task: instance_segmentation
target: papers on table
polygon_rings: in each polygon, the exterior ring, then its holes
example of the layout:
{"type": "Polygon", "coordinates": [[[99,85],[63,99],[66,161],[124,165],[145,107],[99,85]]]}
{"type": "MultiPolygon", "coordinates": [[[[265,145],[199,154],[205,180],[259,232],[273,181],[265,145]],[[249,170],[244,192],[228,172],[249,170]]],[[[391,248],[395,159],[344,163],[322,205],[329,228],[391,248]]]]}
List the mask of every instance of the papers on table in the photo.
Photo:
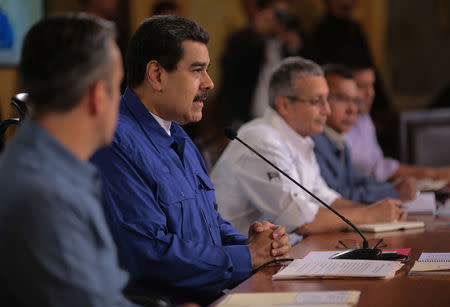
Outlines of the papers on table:
{"type": "Polygon", "coordinates": [[[409,273],[409,275],[450,275],[450,253],[422,253],[418,260],[415,263],[413,267],[409,273]]]}
{"type": "Polygon", "coordinates": [[[276,306],[281,307],[296,306],[300,306],[304,307],[309,306],[328,306],[332,307],[345,306],[355,306],[359,299],[360,291],[317,291],[313,292],[306,292],[266,293],[243,293],[231,294],[226,297],[224,301],[219,304],[218,307],[253,307],[276,306]]]}
{"type": "Polygon", "coordinates": [[[421,192],[414,200],[405,202],[402,204],[402,208],[411,215],[416,214],[430,214],[434,215],[436,212],[436,201],[435,197],[434,192],[421,192]]]}
{"type": "Polygon", "coordinates": [[[403,266],[397,261],[345,260],[335,259],[331,260],[327,259],[307,260],[309,259],[296,259],[284,269],[272,276],[272,279],[293,279],[316,278],[334,278],[357,277],[388,278],[394,277],[396,271],[403,266]]]}
{"type": "Polygon", "coordinates": [[[359,230],[367,232],[385,232],[390,231],[405,230],[417,228],[424,228],[425,226],[424,222],[422,221],[401,221],[403,222],[382,223],[366,224],[362,224],[356,225],[359,230]]]}
{"type": "Polygon", "coordinates": [[[439,206],[437,210],[436,215],[440,217],[450,217],[450,197],[449,200],[448,198],[444,204],[439,206]]]}
{"type": "Polygon", "coordinates": [[[416,181],[416,186],[419,191],[437,191],[446,186],[449,183],[445,180],[434,180],[430,178],[427,178],[416,181]]]}
{"type": "Polygon", "coordinates": [[[421,262],[450,262],[450,253],[429,253],[423,252],[419,258],[418,261],[421,262]]]}
{"type": "MultiPolygon", "coordinates": [[[[302,259],[307,260],[315,260],[330,259],[330,258],[338,253],[342,252],[342,250],[340,251],[311,251],[302,259]]],[[[410,251],[410,248],[407,248],[403,249],[397,249],[383,250],[382,253],[388,253],[395,252],[404,255],[409,255],[410,251]]]]}

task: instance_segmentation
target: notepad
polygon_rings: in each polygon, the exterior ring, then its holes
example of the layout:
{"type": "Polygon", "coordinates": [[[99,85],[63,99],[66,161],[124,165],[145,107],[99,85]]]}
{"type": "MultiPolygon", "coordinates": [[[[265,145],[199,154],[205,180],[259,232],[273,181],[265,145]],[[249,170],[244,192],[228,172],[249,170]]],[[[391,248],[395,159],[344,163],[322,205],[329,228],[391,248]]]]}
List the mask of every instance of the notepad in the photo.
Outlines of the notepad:
{"type": "Polygon", "coordinates": [[[423,221],[401,221],[403,222],[382,223],[364,224],[356,225],[358,229],[362,231],[369,232],[385,232],[390,231],[405,230],[425,227],[425,225],[423,221]]]}
{"type": "Polygon", "coordinates": [[[429,253],[423,252],[419,258],[418,261],[421,262],[450,262],[450,253],[429,253]]]}
{"type": "Polygon", "coordinates": [[[360,294],[360,291],[316,291],[312,292],[282,292],[260,293],[237,293],[228,295],[217,307],[256,307],[275,306],[279,307],[298,306],[321,306],[336,307],[341,306],[345,307],[350,306],[355,306],[358,302],[360,294]]]}
{"type": "Polygon", "coordinates": [[[413,267],[409,273],[409,275],[450,275],[450,253],[422,253],[418,260],[415,263],[413,267]]]}
{"type": "Polygon", "coordinates": [[[296,259],[289,264],[289,265],[272,276],[273,280],[282,279],[294,279],[317,278],[359,278],[363,277],[376,278],[391,278],[395,276],[395,272],[403,266],[397,261],[362,260],[320,259],[314,260],[300,259],[296,259]]]}

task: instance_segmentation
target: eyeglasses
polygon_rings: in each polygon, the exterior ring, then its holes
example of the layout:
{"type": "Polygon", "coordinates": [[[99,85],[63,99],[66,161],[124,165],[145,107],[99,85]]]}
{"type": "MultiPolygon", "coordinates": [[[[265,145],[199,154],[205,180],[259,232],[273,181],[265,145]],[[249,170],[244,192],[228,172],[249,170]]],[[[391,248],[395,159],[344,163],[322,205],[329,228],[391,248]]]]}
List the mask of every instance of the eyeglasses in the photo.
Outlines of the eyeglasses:
{"type": "Polygon", "coordinates": [[[357,106],[360,104],[360,100],[358,99],[352,98],[346,95],[339,94],[333,95],[330,94],[328,97],[328,101],[331,102],[345,103],[347,104],[351,103],[357,106]]]}
{"type": "MultiPolygon", "coordinates": [[[[350,249],[361,248],[360,242],[356,240],[350,239],[347,239],[343,240],[339,240],[336,247],[334,248],[341,249],[350,249]]],[[[368,240],[368,244],[370,248],[383,248],[387,247],[387,245],[382,238],[380,239],[372,239],[368,240]]]]}
{"type": "Polygon", "coordinates": [[[286,97],[293,102],[299,101],[300,102],[305,102],[312,106],[317,107],[324,107],[329,104],[328,100],[327,99],[322,97],[318,97],[310,99],[303,99],[296,96],[284,96],[286,97]]]}

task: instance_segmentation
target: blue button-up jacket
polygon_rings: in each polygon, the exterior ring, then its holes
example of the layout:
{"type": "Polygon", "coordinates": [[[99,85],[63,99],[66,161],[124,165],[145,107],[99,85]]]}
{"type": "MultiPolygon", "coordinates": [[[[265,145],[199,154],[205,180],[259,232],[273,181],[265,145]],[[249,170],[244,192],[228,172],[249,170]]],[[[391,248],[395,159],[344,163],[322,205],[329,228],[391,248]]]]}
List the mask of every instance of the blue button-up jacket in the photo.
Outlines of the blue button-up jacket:
{"type": "Polygon", "coordinates": [[[119,250],[119,257],[123,265],[131,274],[135,285],[170,289],[170,291],[185,290],[203,293],[216,294],[221,290],[236,284],[249,276],[251,272],[251,259],[249,251],[246,246],[247,238],[234,229],[214,208],[215,200],[214,190],[202,158],[198,150],[183,129],[177,123],[172,123],[170,137],[148,111],[131,89],[127,89],[121,99],[118,126],[112,145],[100,151],[94,156],[93,161],[99,168],[104,182],[104,195],[106,216],[119,250]]]}

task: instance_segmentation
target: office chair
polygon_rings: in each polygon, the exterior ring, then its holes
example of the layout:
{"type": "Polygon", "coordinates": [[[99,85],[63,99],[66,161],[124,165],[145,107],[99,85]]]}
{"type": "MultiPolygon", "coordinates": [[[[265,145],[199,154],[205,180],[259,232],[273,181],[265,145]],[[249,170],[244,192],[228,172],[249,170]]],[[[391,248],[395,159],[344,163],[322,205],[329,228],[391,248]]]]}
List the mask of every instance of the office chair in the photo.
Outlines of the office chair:
{"type": "Polygon", "coordinates": [[[27,93],[20,93],[13,96],[11,100],[10,104],[17,113],[19,117],[17,118],[12,118],[4,120],[0,123],[0,152],[3,150],[5,141],[5,134],[8,128],[13,125],[19,125],[24,120],[28,113],[28,109],[27,105],[28,95],[27,93]]]}

